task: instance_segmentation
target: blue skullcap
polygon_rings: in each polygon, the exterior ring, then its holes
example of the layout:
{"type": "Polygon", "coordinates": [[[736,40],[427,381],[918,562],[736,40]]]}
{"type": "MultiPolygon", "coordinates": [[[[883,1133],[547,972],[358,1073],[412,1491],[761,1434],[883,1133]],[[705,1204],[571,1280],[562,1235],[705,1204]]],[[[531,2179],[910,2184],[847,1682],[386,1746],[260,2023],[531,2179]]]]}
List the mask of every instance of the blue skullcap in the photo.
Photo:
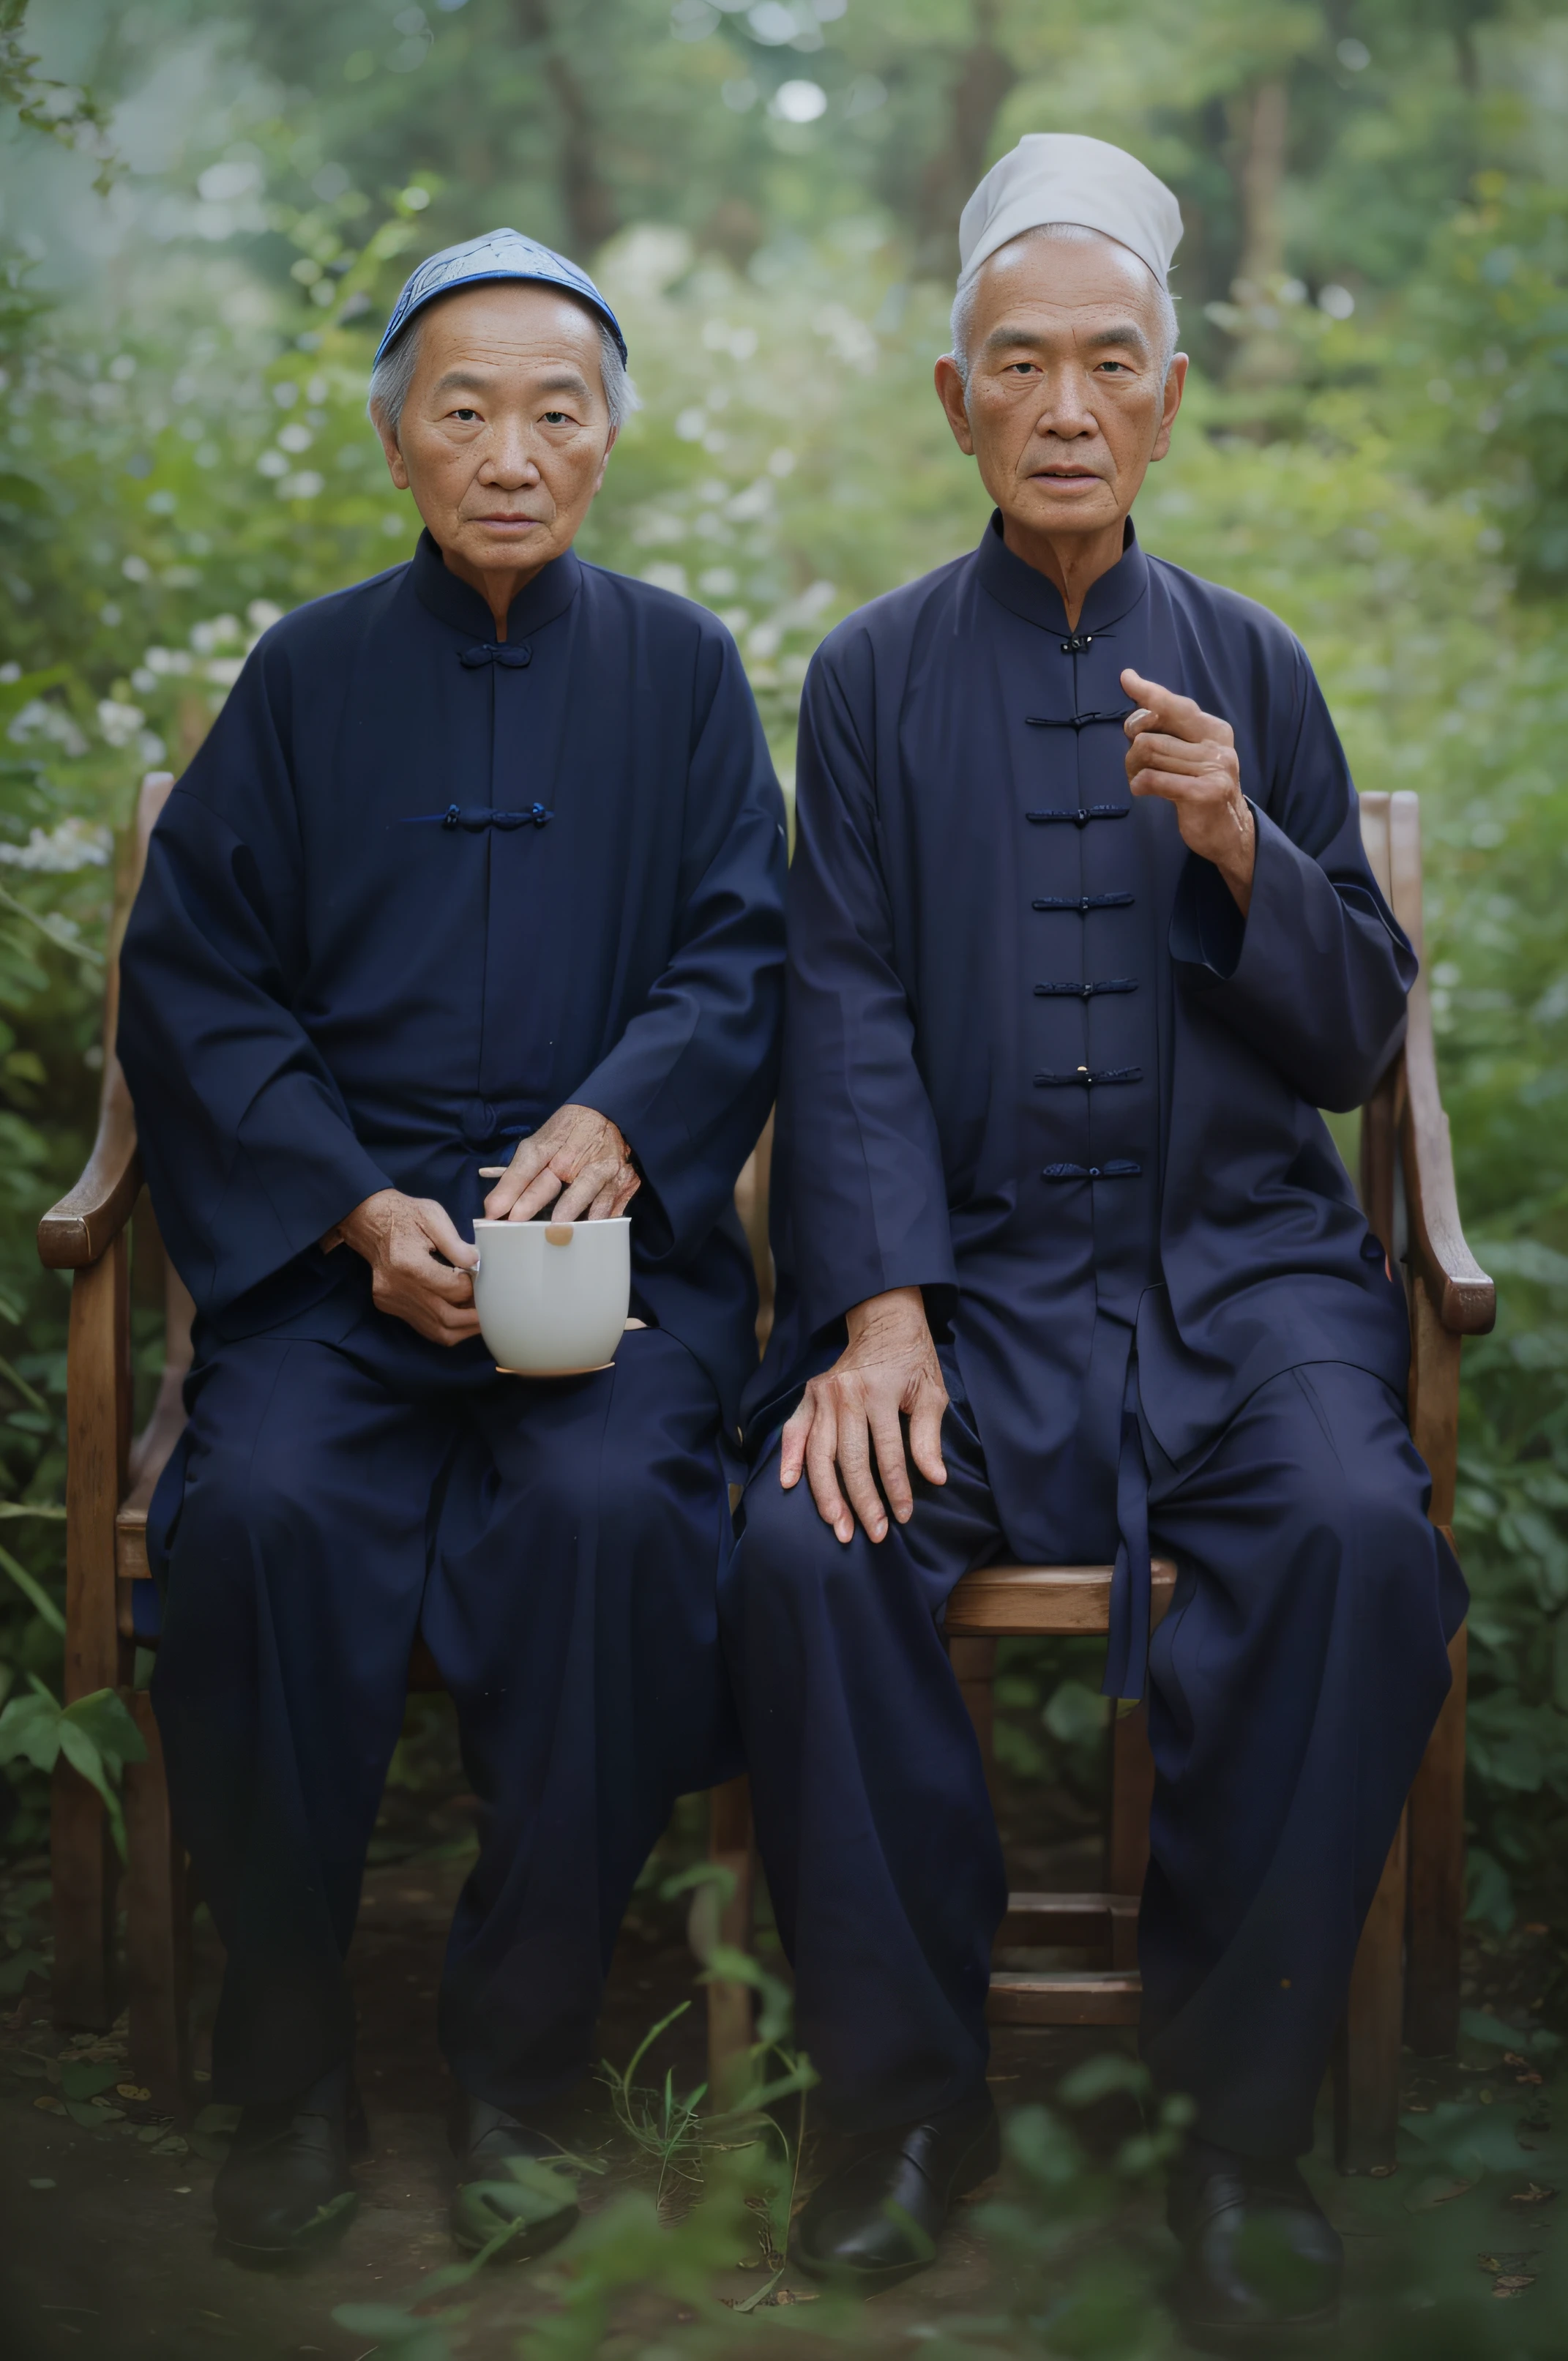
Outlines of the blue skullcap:
{"type": "Polygon", "coordinates": [[[502,227],[431,256],[417,267],[402,289],[376,353],[377,363],[409,320],[433,300],[466,285],[490,280],[522,280],[557,286],[586,302],[610,330],[624,363],[628,357],[625,339],[610,307],[589,277],[567,258],[509,227],[502,227]]]}

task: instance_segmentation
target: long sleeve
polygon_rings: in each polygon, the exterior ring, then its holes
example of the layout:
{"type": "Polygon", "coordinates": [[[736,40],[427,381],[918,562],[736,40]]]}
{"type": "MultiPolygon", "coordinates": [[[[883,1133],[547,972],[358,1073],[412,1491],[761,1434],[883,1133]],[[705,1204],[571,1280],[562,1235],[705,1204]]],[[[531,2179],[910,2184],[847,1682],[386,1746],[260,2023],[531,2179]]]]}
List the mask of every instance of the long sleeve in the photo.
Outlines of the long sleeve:
{"type": "Polygon", "coordinates": [[[287,706],[287,669],[269,666],[266,647],[254,652],[211,735],[159,820],[122,951],[118,1049],[130,1087],[153,1201],[169,1251],[203,1312],[219,1312],[294,1260],[356,1204],[389,1182],[357,1138],[337,1083],[289,1004],[302,955],[302,920],[296,809],[276,699],[287,706]]]}
{"type": "Polygon", "coordinates": [[[775,1092],[784,978],[784,897],[788,855],[783,801],[739,653],[727,638],[707,642],[699,673],[674,954],[640,1009],[576,1095],[615,1122],[633,1150],[649,1193],[637,1206],[642,1253],[678,1264],[701,1244],[729,1202],[737,1175],[762,1129],[775,1092]]]}
{"type": "Polygon", "coordinates": [[[807,1333],[821,1332],[856,1303],[899,1286],[950,1289],[956,1274],[936,1116],[916,1059],[914,1017],[894,962],[894,922],[878,850],[875,785],[867,749],[872,696],[870,659],[863,643],[848,651],[844,669],[863,675],[848,683],[830,656],[817,653],[803,698],[797,774],[797,840],[789,894],[789,961],[776,1193],[791,1229],[790,1256],[807,1333]]]}
{"type": "Polygon", "coordinates": [[[1170,932],[1171,955],[1202,1007],[1268,1060],[1293,1089],[1312,1104],[1341,1112],[1364,1102],[1402,1038],[1406,995],[1418,968],[1414,954],[1376,885],[1363,850],[1356,795],[1327,708],[1304,657],[1300,657],[1299,723],[1290,751],[1265,797],[1253,786],[1257,855],[1250,906],[1245,920],[1216,867],[1190,856],[1179,885],[1170,932]]]}

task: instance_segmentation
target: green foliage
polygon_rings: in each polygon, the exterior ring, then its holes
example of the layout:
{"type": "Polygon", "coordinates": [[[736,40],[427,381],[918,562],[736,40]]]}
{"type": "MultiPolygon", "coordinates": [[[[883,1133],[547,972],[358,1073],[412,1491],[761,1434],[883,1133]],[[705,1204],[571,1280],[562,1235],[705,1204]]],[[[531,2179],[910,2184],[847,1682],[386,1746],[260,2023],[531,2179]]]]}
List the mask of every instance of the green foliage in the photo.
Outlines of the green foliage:
{"type": "Polygon", "coordinates": [[[35,1675],[27,1695],[13,1697],[0,1713],[0,1768],[22,1760],[47,1776],[61,1758],[102,1795],[115,1843],[124,1859],[126,1840],[118,1792],[126,1765],[147,1760],[147,1749],[126,1705],[115,1690],[100,1688],[64,1708],[35,1675]]]}
{"type": "MultiPolygon", "coordinates": [[[[1497,1334],[1466,1346],[1458,1536],[1472,1589],[1472,1906],[1492,1930],[1559,1894],[1568,1753],[1568,457],[1560,6],[1409,1],[1090,0],[1068,20],[1024,0],[857,0],[791,20],[687,0],[472,0],[404,27],[379,5],[62,0],[25,36],[19,0],[0,0],[0,93],[16,128],[0,159],[8,239],[0,254],[0,1728],[13,1848],[38,1842],[44,1758],[91,1747],[112,1797],[126,1728],[39,1695],[60,1680],[64,1286],[36,1265],[32,1224],[81,1168],[101,1073],[101,981],[115,852],[142,770],[189,759],[256,636],[279,611],[405,557],[416,521],[389,483],[361,405],[374,333],[411,257],[502,218],[566,243],[598,269],[626,322],[641,395],[585,537],[586,554],[705,599],[735,629],[786,775],[799,681],[820,634],[849,608],[971,545],[985,502],[935,409],[928,369],[945,337],[956,207],[982,166],[1025,128],[1080,128],[1132,145],[1177,186],[1190,224],[1177,279],[1195,371],[1174,448],[1138,508],[1147,546],[1269,604],[1307,641],[1363,785],[1420,788],[1428,863],[1426,959],[1467,1228],[1501,1295],[1497,1334]],[[113,212],[90,194],[106,118],[88,89],[126,101],[113,212]],[[821,115],[791,121],[777,95],[792,81],[821,91],[821,115]]],[[[657,2184],[601,2212],[561,2254],[562,2308],[534,2337],[539,2354],[596,2352],[621,2289],[644,2278],[700,2316],[680,2337],[715,2353],[801,2314],[718,2315],[710,2279],[765,2222],[774,2257],[786,2247],[788,2178],[774,2136],[717,2119],[643,2061],[618,2077],[623,2125],[657,2184]]],[[[1022,2290],[1003,2323],[940,2331],[950,2352],[1154,2350],[1155,2247],[1115,2261],[1096,2221],[1137,2199],[1170,2125],[1150,2119],[1111,2167],[1086,2166],[1080,2109],[1140,2103],[1116,2060],[1014,2123],[1013,2193],[984,2223],[1022,2290]]],[[[1098,1812],[1105,1719],[1093,1643],[1004,1650],[998,1748],[1014,1776],[1047,1784],[1069,1830],[1098,1812]]],[[[695,1923],[709,1974],[757,1984],[767,2047],[788,2041],[777,1985],[718,1943],[721,1886],[698,1883],[695,1923]]],[[[1442,2175],[1493,2134],[1477,2110],[1407,2124],[1408,2155],[1442,2175]]],[[[358,2309],[343,2325],[415,2361],[436,2361],[439,2323],[358,2309]]],[[[25,1913],[6,1921],[0,1993],[21,1990],[42,1959],[25,1913]]],[[[1483,2351],[1499,2310],[1455,2299],[1443,2312],[1483,2351]]],[[[808,2069],[752,2060],[752,2091],[781,2080],[797,2114],[808,2069]]]]}

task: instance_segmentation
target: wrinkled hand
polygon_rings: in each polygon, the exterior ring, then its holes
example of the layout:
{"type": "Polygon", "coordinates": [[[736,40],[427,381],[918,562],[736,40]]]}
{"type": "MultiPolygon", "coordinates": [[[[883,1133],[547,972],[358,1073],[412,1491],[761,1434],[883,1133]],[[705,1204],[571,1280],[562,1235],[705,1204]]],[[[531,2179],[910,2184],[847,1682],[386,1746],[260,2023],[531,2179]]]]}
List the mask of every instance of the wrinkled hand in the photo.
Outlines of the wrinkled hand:
{"type": "Polygon", "coordinates": [[[909,1418],[909,1454],[919,1472],[936,1485],[947,1482],[940,1445],[941,1421],[948,1400],[919,1290],[910,1286],[869,1300],[849,1312],[847,1348],[830,1371],[812,1379],[783,1433],[780,1478],[783,1488],[794,1488],[805,1466],[817,1510],[843,1544],[852,1539],[855,1515],[872,1542],[880,1542],[887,1532],[887,1514],[872,1469],[872,1444],[888,1504],[899,1523],[907,1522],[914,1506],[899,1414],[909,1418]]]}
{"type": "Polygon", "coordinates": [[[1244,916],[1249,907],[1255,858],[1255,830],[1253,813],[1242,791],[1232,729],[1228,722],[1204,712],[1192,699],[1177,695],[1127,669],[1121,674],[1121,686],[1138,706],[1123,725],[1131,742],[1125,763],[1133,794],[1160,796],[1174,804],[1181,837],[1190,851],[1217,866],[1244,916]]]}
{"type": "Polygon", "coordinates": [[[431,1340],[449,1347],[480,1333],[469,1273],[478,1261],[476,1248],[460,1235],[444,1209],[435,1201],[415,1199],[389,1188],[367,1198],[339,1226],[338,1235],[371,1265],[373,1299],[378,1310],[402,1320],[431,1340]]]}
{"type": "Polygon", "coordinates": [[[641,1185],[626,1140],[613,1123],[589,1107],[569,1104],[560,1108],[528,1139],[519,1144],[511,1163],[484,1202],[487,1218],[527,1221],[548,1206],[556,1221],[598,1220],[621,1216],[641,1185]]]}

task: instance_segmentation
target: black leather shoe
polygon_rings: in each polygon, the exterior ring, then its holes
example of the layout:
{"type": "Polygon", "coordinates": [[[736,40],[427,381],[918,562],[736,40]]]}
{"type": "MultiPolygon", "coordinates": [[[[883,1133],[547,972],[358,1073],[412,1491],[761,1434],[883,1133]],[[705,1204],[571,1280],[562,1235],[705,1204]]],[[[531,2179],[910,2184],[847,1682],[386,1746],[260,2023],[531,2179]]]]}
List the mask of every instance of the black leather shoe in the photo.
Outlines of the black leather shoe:
{"type": "Polygon", "coordinates": [[[1335,2325],[1343,2266],[1343,2243],[1311,2195],[1294,2161],[1251,2158],[1196,2143],[1171,2179],[1168,2211],[1169,2224],[1184,2248],[1184,2262],[1174,2293],[1174,2308],[1190,2344],[1216,2352],[1286,2350],[1330,2333],[1335,2325]]]}
{"type": "Polygon", "coordinates": [[[245,2107],[214,2186],[220,2249],[236,2260],[258,2268],[273,2268],[307,2258],[347,2225],[358,2202],[348,2173],[349,2158],[365,2153],[367,2144],[363,2111],[345,2065],[329,2072],[301,2095],[274,2108],[245,2107]]]}
{"type": "Polygon", "coordinates": [[[450,2143],[458,2159],[457,2185],[452,2204],[451,2225],[455,2242],[467,2253],[477,2252],[505,2230],[513,2232],[498,2256],[510,2261],[535,2257],[568,2235],[580,2218],[565,2151],[554,2138],[492,2104],[459,2092],[454,2104],[450,2143]],[[555,2172],[539,2170],[554,2165],[555,2172]]]}
{"type": "Polygon", "coordinates": [[[1001,2158],[997,2121],[988,2091],[923,2121],[874,2135],[815,2190],[796,2225],[791,2253],[809,2274],[868,2294],[895,2285],[931,2263],[952,2203],[996,2170],[1001,2158]]]}

